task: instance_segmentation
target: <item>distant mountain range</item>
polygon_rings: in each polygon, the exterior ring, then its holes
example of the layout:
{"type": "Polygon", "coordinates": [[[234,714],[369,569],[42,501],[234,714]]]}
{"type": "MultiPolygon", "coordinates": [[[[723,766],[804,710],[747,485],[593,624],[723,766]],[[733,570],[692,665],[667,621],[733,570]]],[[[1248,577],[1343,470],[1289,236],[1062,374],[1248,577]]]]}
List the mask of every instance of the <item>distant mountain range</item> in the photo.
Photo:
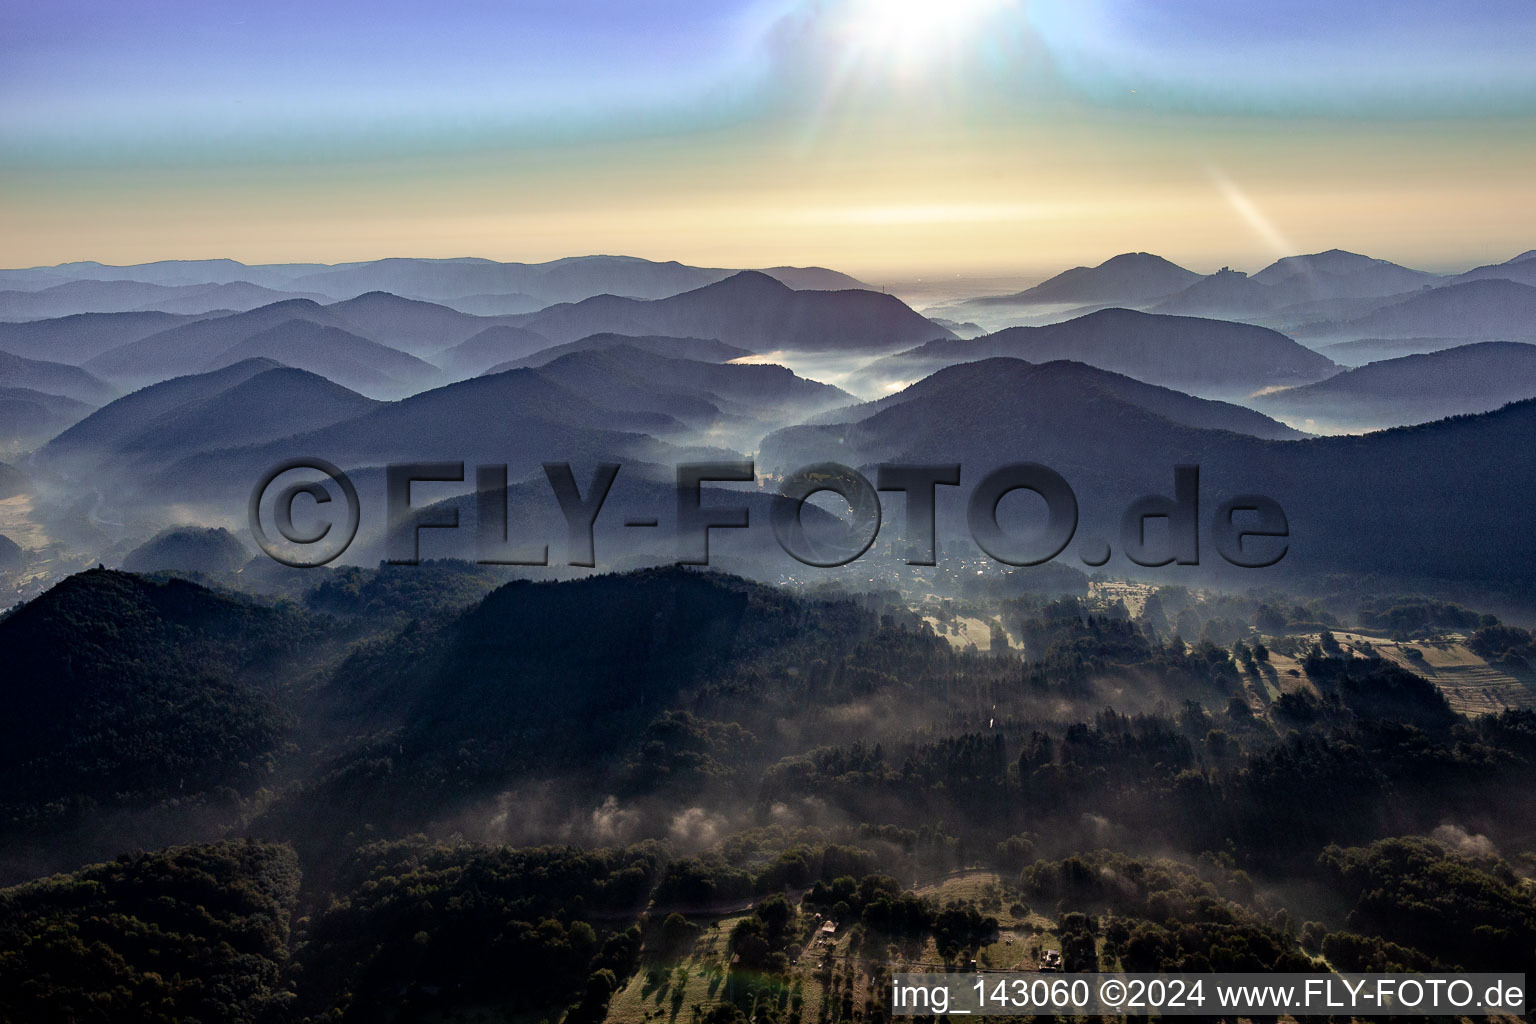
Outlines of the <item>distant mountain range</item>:
{"type": "MultiPolygon", "coordinates": [[[[625,482],[639,503],[661,494],[676,462],[757,456],[760,470],[789,469],[808,461],[963,460],[978,473],[1006,461],[1041,460],[1081,487],[1085,530],[1110,530],[1128,498],[1170,488],[1172,465],[1197,461],[1212,487],[1272,494],[1295,515],[1297,566],[1320,572],[1376,565],[1365,548],[1390,537],[1434,575],[1507,580],[1469,531],[1505,529],[1524,477],[1498,468],[1535,442],[1536,346],[1506,343],[1536,338],[1536,287],[1484,269],[1448,279],[1334,249],[1279,261],[1255,275],[1199,275],[1142,252],[1076,270],[976,309],[1010,309],[1018,301],[1076,316],[965,340],[889,295],[865,289],[797,290],[771,274],[745,271],[653,298],[603,294],[528,312],[480,317],[442,303],[373,289],[335,302],[295,296],[229,313],[100,312],[0,325],[0,445],[20,458],[39,495],[75,494],[73,507],[48,512],[82,531],[68,545],[115,559],[166,523],[167,503],[238,522],[252,482],[278,460],[309,453],[342,465],[376,505],[386,462],[436,459],[509,465],[512,484],[546,493],[542,462],[625,462],[644,482],[625,482]],[[1434,551],[1397,498],[1352,520],[1344,511],[1395,495],[1437,464],[1468,473],[1478,506],[1474,523],[1426,512],[1445,549],[1434,551]],[[1220,307],[1299,325],[1287,333],[1260,324],[1099,305],[1118,293],[1154,310],[1220,307]],[[1301,434],[1406,423],[1426,425],[1354,438],[1310,439],[1301,434]],[[873,404],[814,379],[810,366],[832,367],[873,404]],[[1413,349],[1445,349],[1341,371],[1339,365],[1413,349]],[[1458,443],[1492,446],[1453,456],[1458,443]]],[[[448,287],[532,273],[482,261],[399,261],[340,267],[289,267],[261,282],[193,285],[177,274],[240,274],[239,263],[151,264],[146,282],[76,277],[23,294],[43,303],[93,292],[126,304],[148,294],[334,294],[369,280],[448,287]]],[[[596,281],[683,286],[699,268],[602,258],[540,264],[543,287],[579,290],[596,281]]],[[[802,284],[833,281],[818,270],[778,275],[802,284]]],[[[1497,266],[1518,277],[1529,255],[1497,266]]],[[[468,494],[473,470],[462,484],[432,494],[468,494]]]]}
{"type": "Polygon", "coordinates": [[[306,298],[323,302],[332,300],[323,293],[276,290],[240,281],[230,283],[171,286],[128,280],[100,281],[72,281],[35,291],[0,291],[0,321],[18,321],[49,318],[89,312],[157,311],[188,314],[243,310],[291,298],[306,298]]]}
{"type": "Polygon", "coordinates": [[[541,462],[555,460],[586,466],[605,461],[658,466],[668,478],[677,462],[738,457],[772,429],[853,401],[847,393],[773,365],[725,363],[673,358],[621,343],[569,350],[538,366],[477,377],[386,403],[373,401],[315,374],[259,358],[145,387],[89,415],[36,452],[34,463],[56,479],[85,480],[120,506],[214,503],[224,517],[240,516],[252,482],[274,463],[297,455],[316,454],[354,472],[374,503],[382,500],[382,478],[374,468],[393,462],[442,459],[511,466],[511,480],[542,473],[541,462]]]}
{"type": "MultiPolygon", "coordinates": [[[[614,256],[586,256],[535,264],[503,263],[481,259],[389,259],[347,264],[244,264],[230,260],[173,261],[118,267],[86,262],[0,272],[0,321],[62,316],[75,313],[156,310],[183,313],[240,311],[298,296],[322,302],[381,292],[430,301],[478,316],[520,315],[605,294],[641,299],[663,298],[724,280],[738,271],[614,256]]],[[[1075,267],[1021,292],[965,300],[928,311],[962,325],[970,319],[993,329],[1013,323],[1039,323],[1039,315],[1076,315],[1112,305],[1194,315],[1263,319],[1267,325],[1285,328],[1306,322],[1293,306],[1400,295],[1423,287],[1485,279],[1503,279],[1536,286],[1536,263],[1522,255],[1447,278],[1337,249],[1280,259],[1247,279],[1251,287],[1232,284],[1242,277],[1233,271],[1220,290],[1195,289],[1204,276],[1150,253],[1123,253],[1093,267],[1075,267]]],[[[800,290],[868,289],[855,278],[824,268],[772,267],[760,272],[800,290]]]]}
{"type": "MultiPolygon", "coordinates": [[[[294,282],[343,297],[378,290],[451,303],[461,296],[483,304],[492,295],[523,295],[541,305],[580,300],[604,293],[639,298],[662,298],[721,280],[737,271],[694,267],[672,261],[656,262],[628,257],[592,256],[568,258],[533,265],[475,260],[446,260],[394,259],[341,267],[296,278],[294,282]]],[[[779,267],[762,271],[793,288],[831,289],[868,287],[849,276],[825,269],[779,267]]]]}
{"type": "Polygon", "coordinates": [[[1203,276],[1148,253],[1126,253],[1092,268],[1076,267],[1023,292],[1000,296],[983,296],[925,309],[927,315],[958,321],[971,319],[994,329],[1014,325],[1038,325],[1078,316],[1103,307],[1120,306],[1160,313],[1231,319],[1273,327],[1288,333],[1310,329],[1310,336],[1320,336],[1327,329],[1346,334],[1351,322],[1425,292],[1480,280],[1498,280],[1536,286],[1536,261],[1520,256],[1500,264],[1490,264],[1459,275],[1442,276],[1336,248],[1324,252],[1282,258],[1251,276],[1228,268],[1203,276]]]}
{"type": "Polygon", "coordinates": [[[1337,370],[1332,361],[1272,330],[1251,325],[1214,320],[1143,313],[1125,309],[1106,309],[1064,322],[1040,327],[1014,327],[972,340],[941,340],[878,361],[862,370],[859,377],[881,387],[918,380],[947,365],[1006,355],[1036,363],[1068,358],[1131,376],[1143,381],[1202,394],[1242,395],[1265,387],[1318,380],[1337,370]]]}
{"type": "MultiPolygon", "coordinates": [[[[232,260],[167,261],[121,267],[85,262],[1,272],[0,319],[18,319],[77,312],[152,309],[189,312],[217,309],[243,310],[288,297],[345,299],[376,291],[439,302],[479,315],[526,312],[559,302],[571,302],[602,294],[658,299],[722,280],[738,271],[616,256],[587,256],[561,259],[539,264],[505,263],[482,259],[430,259],[398,258],[335,265],[313,264],[246,265],[232,260]],[[59,289],[48,296],[29,299],[17,292],[40,293],[47,289],[59,289]],[[156,286],[159,291],[131,289],[131,282],[156,286]],[[82,283],[108,283],[107,288],[94,288],[82,283]]],[[[796,289],[855,289],[868,287],[850,276],[823,268],[773,267],[762,271],[796,289]]]]}
{"type": "Polygon", "coordinates": [[[456,377],[471,376],[549,348],[601,334],[701,339],[743,354],[776,349],[886,351],[953,334],[925,319],[892,296],[872,291],[796,291],[765,274],[748,272],[662,300],[639,300],[606,295],[521,316],[478,317],[438,304],[377,291],[325,305],[306,298],[287,299],[240,312],[191,316],[142,312],[96,313],[0,326],[0,351],[57,355],[121,387],[135,387],[259,355],[320,372],[351,388],[384,397],[399,397],[456,377]]]}
{"type": "MultiPolygon", "coordinates": [[[[1076,267],[1023,292],[965,300],[926,322],[892,297],[862,289],[796,291],[786,285],[827,288],[858,282],[826,270],[785,268],[740,274],[618,257],[585,257],[529,266],[478,260],[386,260],[332,267],[304,264],[249,267],[230,261],[188,261],[116,269],[88,263],[0,273],[0,280],[36,288],[12,293],[18,302],[39,304],[28,315],[60,310],[90,295],[115,308],[175,292],[184,314],[136,311],[82,314],[0,325],[0,351],[82,366],[118,386],[133,386],[195,371],[234,349],[235,344],[294,318],[330,326],[442,368],[439,377],[362,363],[342,383],[391,395],[516,362],[537,351],[603,333],[706,338],[749,351],[890,349],[978,332],[977,323],[1019,322],[1008,310],[1022,310],[1025,324],[1054,323],[1113,307],[1252,322],[1324,345],[1373,337],[1524,340],[1528,304],[1515,287],[1536,263],[1521,256],[1449,279],[1336,249],[1281,259],[1250,277],[1230,270],[1204,277],[1150,253],[1125,253],[1095,267],[1076,267]],[[536,276],[551,290],[545,298],[605,283],[610,292],[527,311],[527,303],[479,305],[484,316],[403,294],[409,287],[444,294],[474,277],[536,276]],[[234,313],[199,308],[194,296],[234,306],[234,313]],[[332,304],[294,295],[324,296],[346,292],[352,296],[332,304]],[[232,275],[255,270],[262,281],[229,280],[232,275]],[[1471,284],[1488,290],[1458,299],[1458,290],[1471,284]],[[186,276],[209,275],[215,284],[185,282],[186,276]],[[475,335],[485,335],[474,345],[455,351],[475,335]],[[329,291],[305,281],[331,282],[329,291]],[[238,308],[278,296],[280,301],[238,308]],[[219,327],[195,328],[204,319],[219,327]]],[[[511,292],[461,292],[492,298],[511,292]]]]}
{"type": "Polygon", "coordinates": [[[1153,312],[1268,320],[1284,324],[1372,310],[1396,296],[1440,283],[1441,277],[1338,249],[1316,254],[1283,258],[1251,277],[1225,268],[1151,307],[1153,312]]]}
{"type": "MultiPolygon", "coordinates": [[[[592,463],[611,460],[667,464],[689,460],[689,449],[658,440],[657,435],[686,436],[689,430],[679,418],[652,408],[610,408],[596,399],[608,392],[602,380],[585,380],[578,389],[570,389],[538,370],[524,369],[466,380],[372,407],[363,413],[311,428],[292,429],[264,444],[252,438],[215,451],[197,442],[197,455],[183,458],[187,444],[166,445],[155,460],[164,472],[151,489],[169,487],[175,493],[228,496],[244,489],[272,464],[297,454],[318,453],[347,470],[392,462],[443,459],[511,465],[514,479],[538,471],[545,460],[592,463]]],[[[699,458],[722,455],[720,450],[692,449],[699,458]]]]}
{"type": "Polygon", "coordinates": [[[1267,413],[1304,426],[1377,429],[1494,410],[1510,402],[1536,398],[1536,345],[1489,341],[1371,363],[1312,384],[1278,390],[1255,397],[1252,404],[1267,413]]]}
{"type": "Polygon", "coordinates": [[[1271,326],[1288,326],[1291,307],[1396,294],[1443,280],[1436,276],[1338,249],[1320,253],[1283,258],[1251,277],[1226,268],[1206,277],[1149,253],[1124,253],[1092,268],[1076,267],[1025,291],[1003,296],[983,296],[926,310],[930,314],[958,320],[970,318],[994,327],[1048,323],[1108,307],[1126,307],[1163,313],[1264,321],[1271,326]]]}

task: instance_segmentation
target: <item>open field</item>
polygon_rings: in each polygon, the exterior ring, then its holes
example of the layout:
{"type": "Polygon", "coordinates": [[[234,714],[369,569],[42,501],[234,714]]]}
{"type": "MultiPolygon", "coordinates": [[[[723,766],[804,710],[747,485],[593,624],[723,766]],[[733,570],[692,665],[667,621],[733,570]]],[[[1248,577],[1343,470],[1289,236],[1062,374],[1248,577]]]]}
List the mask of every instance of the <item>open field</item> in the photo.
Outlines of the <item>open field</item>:
{"type": "MultiPolygon", "coordinates": [[[[931,615],[924,618],[927,622],[956,649],[963,650],[974,645],[977,650],[984,652],[989,651],[992,645],[992,620],[984,619],[972,616],[955,616],[946,621],[931,615]]],[[[1016,646],[1010,637],[1009,642],[1010,646],[1016,646]]]]}
{"type": "Polygon", "coordinates": [[[1469,715],[1495,713],[1505,708],[1536,708],[1536,681],[1527,673],[1516,675],[1505,669],[1490,664],[1467,646],[1465,637],[1460,634],[1447,634],[1421,641],[1401,642],[1345,632],[1335,634],[1341,643],[1356,648],[1357,653],[1368,649],[1427,679],[1440,689],[1454,710],[1469,715]]]}
{"type": "Polygon", "coordinates": [[[0,501],[0,534],[9,538],[22,547],[36,550],[46,545],[47,537],[33,513],[33,496],[26,494],[17,494],[0,501]]]}
{"type": "Polygon", "coordinates": [[[1132,617],[1140,616],[1148,598],[1157,588],[1151,584],[1120,580],[1094,580],[1089,583],[1089,601],[1102,603],[1106,607],[1118,600],[1123,602],[1132,617]]]}
{"type": "Polygon", "coordinates": [[[707,1006],[720,1001],[728,959],[726,945],[730,931],[744,915],[732,915],[722,917],[689,919],[702,930],[691,954],[677,961],[664,964],[652,963],[645,965],[613,996],[607,1020],[616,1024],[635,1024],[649,1020],[690,1021],[694,1018],[694,1005],[707,1006]]]}

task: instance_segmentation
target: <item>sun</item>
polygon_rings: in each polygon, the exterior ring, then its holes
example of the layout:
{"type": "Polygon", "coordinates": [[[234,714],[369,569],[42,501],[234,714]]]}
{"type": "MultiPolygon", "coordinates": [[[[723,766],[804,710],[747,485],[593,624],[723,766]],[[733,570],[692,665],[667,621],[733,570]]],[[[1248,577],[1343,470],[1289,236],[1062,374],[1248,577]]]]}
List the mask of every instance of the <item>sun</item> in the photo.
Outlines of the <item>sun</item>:
{"type": "Polygon", "coordinates": [[[1008,7],[1017,6],[1018,0],[848,0],[843,28],[847,42],[868,57],[894,59],[910,71],[949,53],[957,45],[979,32],[990,17],[1008,7]]]}

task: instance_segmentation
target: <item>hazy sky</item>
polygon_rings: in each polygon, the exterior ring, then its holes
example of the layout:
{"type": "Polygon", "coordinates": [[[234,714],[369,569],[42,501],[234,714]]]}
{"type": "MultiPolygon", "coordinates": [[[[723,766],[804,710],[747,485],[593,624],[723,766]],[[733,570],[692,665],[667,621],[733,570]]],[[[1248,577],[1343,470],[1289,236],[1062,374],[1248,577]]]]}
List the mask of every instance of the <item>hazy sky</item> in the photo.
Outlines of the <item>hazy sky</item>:
{"type": "Polygon", "coordinates": [[[1208,271],[1224,263],[1253,270],[1279,255],[1339,246],[1434,269],[1506,259],[1536,242],[1536,2],[1359,2],[1168,0],[597,0],[263,3],[54,1],[0,4],[0,266],[226,256],[253,262],[471,255],[529,261],[602,251],[720,266],[822,263],[878,280],[883,276],[1034,273],[1141,249],[1208,271]]]}

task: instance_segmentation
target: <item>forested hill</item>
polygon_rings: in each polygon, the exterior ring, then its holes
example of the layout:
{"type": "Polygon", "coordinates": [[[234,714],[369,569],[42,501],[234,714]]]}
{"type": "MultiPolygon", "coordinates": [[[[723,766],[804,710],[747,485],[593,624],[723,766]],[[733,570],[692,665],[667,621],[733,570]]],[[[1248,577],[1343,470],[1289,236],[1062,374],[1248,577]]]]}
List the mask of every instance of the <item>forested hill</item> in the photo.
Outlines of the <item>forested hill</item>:
{"type": "Polygon", "coordinates": [[[0,1020],[209,1020],[402,1022],[462,1013],[587,1024],[640,1024],[673,1004],[707,1024],[808,1024],[888,1024],[885,981],[893,945],[909,963],[1007,968],[1059,950],[1067,970],[1536,970],[1536,907],[1530,863],[1536,712],[1509,707],[1536,656],[1531,632],[1451,601],[1396,594],[1314,597],[1118,585],[1061,574],[935,575],[923,584],[951,596],[799,591],[676,566],[548,583],[505,579],[485,566],[438,564],[281,576],[284,598],[247,596],[172,578],[96,570],[75,576],[0,620],[5,697],[22,715],[5,720],[3,871],[28,883],[0,891],[0,1020]],[[825,920],[837,922],[830,947],[812,945],[825,920]]]}
{"type": "Polygon", "coordinates": [[[285,724],[277,699],[286,665],[312,657],[322,636],[308,617],[232,596],[224,596],[178,578],[160,580],[100,568],[73,576],[0,621],[0,647],[6,667],[0,675],[0,698],[8,711],[0,720],[0,773],[6,780],[0,803],[0,830],[24,825],[40,816],[71,816],[90,804],[137,805],[173,796],[184,799],[226,787],[245,788],[262,776],[285,724]]]}

